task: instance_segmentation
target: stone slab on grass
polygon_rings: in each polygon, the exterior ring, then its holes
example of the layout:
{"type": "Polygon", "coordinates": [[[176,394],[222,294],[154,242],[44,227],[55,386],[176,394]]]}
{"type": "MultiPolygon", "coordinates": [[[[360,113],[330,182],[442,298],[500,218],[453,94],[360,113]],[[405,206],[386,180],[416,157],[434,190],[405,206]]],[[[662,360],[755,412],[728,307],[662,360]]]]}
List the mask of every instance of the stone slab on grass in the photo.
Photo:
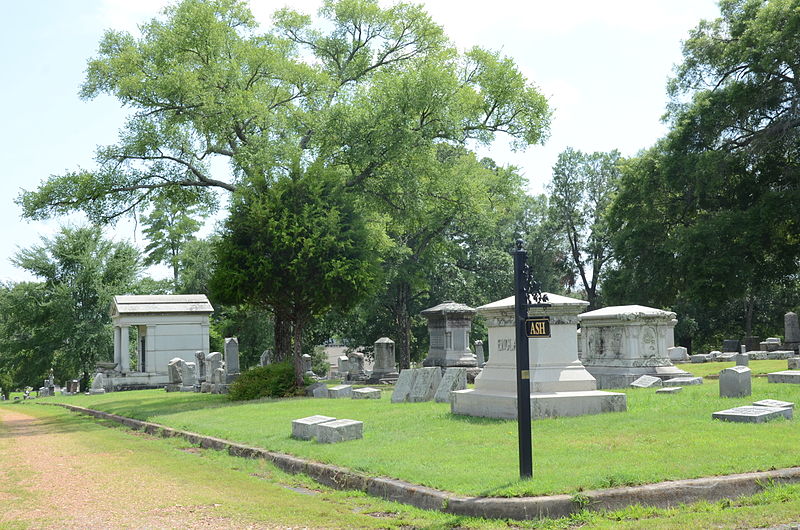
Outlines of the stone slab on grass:
{"type": "Polygon", "coordinates": [[[363,438],[363,422],[349,419],[341,419],[320,424],[316,426],[317,434],[316,438],[318,443],[335,443],[363,438]]]}
{"type": "Polygon", "coordinates": [[[771,383],[777,383],[800,384],[800,370],[787,370],[783,371],[775,372],[767,374],[768,382],[771,383]]]}
{"type": "Polygon", "coordinates": [[[630,384],[631,387],[638,388],[644,388],[659,387],[663,386],[663,382],[660,378],[652,376],[646,375],[642,375],[630,384]]]}
{"type": "Polygon", "coordinates": [[[322,415],[315,415],[313,416],[307,417],[295,420],[292,421],[292,437],[304,440],[309,440],[317,436],[317,426],[320,424],[336,420],[336,418],[322,415]]]}
{"type": "Polygon", "coordinates": [[[703,383],[703,377],[678,377],[663,381],[663,386],[668,387],[675,386],[694,385],[698,385],[703,383]]]}
{"type": "Polygon", "coordinates": [[[439,384],[433,399],[437,402],[450,403],[450,391],[462,390],[467,388],[467,375],[466,368],[460,367],[454,367],[452,368],[447,368],[439,384]]]}
{"type": "Polygon", "coordinates": [[[391,403],[402,403],[407,401],[415,380],[416,379],[417,369],[406,369],[401,371],[393,392],[391,399],[391,403]]]}
{"type": "Polygon", "coordinates": [[[790,357],[787,361],[787,369],[790,370],[800,370],[800,357],[790,357]]]}
{"type": "Polygon", "coordinates": [[[781,401],[781,400],[766,399],[764,400],[757,401],[752,404],[755,406],[762,406],[780,408],[794,408],[794,403],[792,402],[781,401]]]}
{"type": "Polygon", "coordinates": [[[432,400],[441,381],[442,377],[442,370],[437,366],[417,369],[417,373],[412,387],[408,397],[408,402],[424,402],[432,400]]]}
{"type": "Polygon", "coordinates": [[[742,406],[712,413],[712,419],[719,419],[725,421],[751,423],[761,423],[781,417],[788,419],[792,419],[792,409],[788,408],[753,406],[742,406]]]}
{"type": "Polygon", "coordinates": [[[381,390],[379,389],[368,387],[363,388],[359,388],[352,391],[352,399],[381,399],[381,390]]]}
{"type": "Polygon", "coordinates": [[[352,397],[353,390],[352,385],[337,385],[332,387],[328,388],[328,397],[333,399],[336,398],[348,398],[352,397]]]}
{"type": "Polygon", "coordinates": [[[678,393],[682,391],[683,387],[677,386],[673,387],[669,387],[661,388],[657,390],[656,391],[657,394],[674,394],[678,393]]]}

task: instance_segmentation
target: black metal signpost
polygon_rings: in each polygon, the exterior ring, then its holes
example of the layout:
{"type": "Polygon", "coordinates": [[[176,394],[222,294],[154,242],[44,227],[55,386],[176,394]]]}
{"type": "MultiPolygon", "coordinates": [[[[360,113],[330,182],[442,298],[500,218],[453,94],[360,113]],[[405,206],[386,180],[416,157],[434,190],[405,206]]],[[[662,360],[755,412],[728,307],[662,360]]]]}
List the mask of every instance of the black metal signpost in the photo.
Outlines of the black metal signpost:
{"type": "Polygon", "coordinates": [[[530,384],[529,338],[550,337],[550,325],[548,317],[528,317],[528,308],[533,307],[549,307],[547,295],[542,294],[538,283],[533,280],[530,268],[527,264],[527,253],[523,248],[523,240],[517,240],[514,256],[515,302],[516,330],[516,344],[518,429],[520,478],[532,478],[532,460],[530,384]]]}

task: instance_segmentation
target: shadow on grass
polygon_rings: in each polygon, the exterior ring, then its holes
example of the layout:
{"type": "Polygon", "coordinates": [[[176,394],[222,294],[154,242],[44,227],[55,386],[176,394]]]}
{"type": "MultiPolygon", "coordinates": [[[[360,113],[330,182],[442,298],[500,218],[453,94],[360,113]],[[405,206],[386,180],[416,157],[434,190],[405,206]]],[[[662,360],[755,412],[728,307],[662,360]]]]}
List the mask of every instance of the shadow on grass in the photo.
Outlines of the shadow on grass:
{"type": "Polygon", "coordinates": [[[158,400],[150,398],[133,399],[121,397],[117,400],[107,400],[94,403],[71,403],[67,401],[62,402],[66,404],[74,404],[78,406],[142,420],[147,420],[156,416],[206,409],[220,408],[240,404],[239,402],[233,402],[226,399],[215,400],[199,399],[192,399],[158,400]]]}
{"type": "Polygon", "coordinates": [[[451,413],[445,413],[443,416],[451,420],[460,421],[458,422],[480,425],[485,425],[500,424],[510,422],[515,422],[515,420],[469,416],[465,415],[459,415],[451,413]]]}
{"type": "Polygon", "coordinates": [[[41,435],[43,430],[50,432],[66,433],[73,432],[86,432],[92,429],[96,424],[87,417],[74,414],[58,414],[39,416],[28,414],[29,410],[24,407],[12,408],[5,409],[30,416],[31,419],[6,421],[1,423],[0,438],[21,438],[41,435]],[[22,429],[15,428],[23,425],[22,429]]]}

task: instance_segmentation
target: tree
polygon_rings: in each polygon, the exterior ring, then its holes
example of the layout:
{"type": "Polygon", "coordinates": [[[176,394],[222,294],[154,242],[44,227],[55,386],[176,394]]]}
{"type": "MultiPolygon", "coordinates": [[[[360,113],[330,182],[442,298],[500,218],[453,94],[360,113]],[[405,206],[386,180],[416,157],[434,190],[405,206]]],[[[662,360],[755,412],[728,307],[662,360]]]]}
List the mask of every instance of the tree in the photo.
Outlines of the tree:
{"type": "Polygon", "coordinates": [[[800,65],[796,50],[800,40],[800,16],[794,3],[780,0],[722,0],[720,18],[699,23],[683,46],[684,59],[670,83],[669,134],[625,168],[619,194],[612,209],[611,224],[616,233],[614,246],[619,265],[613,283],[616,299],[631,298],[632,292],[659,305],[683,305],[696,313],[721,315],[738,299],[739,329],[754,330],[755,307],[765,307],[759,300],[771,299],[776,285],[795,282],[800,259],[800,150],[800,99],[796,88],[800,65]]]}
{"type": "MultiPolygon", "coordinates": [[[[454,170],[465,158],[453,155],[426,169],[425,164],[449,149],[463,149],[470,141],[489,145],[500,132],[517,148],[542,142],[548,133],[550,113],[545,97],[523,77],[511,59],[477,47],[461,55],[449,44],[443,31],[419,6],[400,3],[385,9],[375,0],[327,0],[320,11],[320,21],[288,9],[278,10],[272,30],[260,34],[246,5],[235,0],[186,0],[166,10],[164,17],[143,26],[140,39],[126,33],[106,32],[97,58],[91,61],[81,95],[90,98],[107,92],[134,111],[117,144],[97,150],[97,169],[52,177],[38,188],[19,197],[25,215],[35,219],[82,209],[92,219],[105,222],[191,189],[221,189],[232,191],[251,182],[273,182],[302,175],[313,167],[344,175],[344,186],[379,212],[394,208],[389,189],[434,190],[445,203],[458,189],[452,186],[454,170]],[[211,174],[212,159],[226,158],[232,171],[225,178],[211,174]]],[[[402,254],[408,237],[429,248],[430,233],[388,230],[397,219],[386,218],[385,226],[402,254]]],[[[407,331],[408,283],[404,279],[395,287],[398,325],[407,331]]],[[[425,217],[426,203],[408,200],[401,215],[418,220],[425,217]]],[[[284,344],[284,320],[276,314],[276,342],[284,344]]]]}
{"type": "Polygon", "coordinates": [[[80,374],[85,389],[97,361],[108,359],[113,350],[109,308],[112,296],[131,291],[139,270],[138,251],[126,243],[114,243],[104,239],[99,228],[95,227],[63,228],[54,238],[42,238],[42,244],[20,250],[13,259],[15,265],[42,279],[42,283],[24,282],[7,289],[0,299],[3,309],[0,324],[0,349],[3,353],[0,363],[14,373],[17,383],[37,386],[51,367],[55,365],[57,378],[70,378],[80,374]]]}
{"type": "Polygon", "coordinates": [[[559,156],[553,171],[553,177],[548,189],[551,194],[550,203],[555,225],[568,243],[574,274],[580,278],[590,309],[598,308],[598,287],[602,281],[605,266],[612,258],[609,229],[606,220],[606,214],[617,187],[619,176],[620,153],[616,151],[586,154],[568,147],[559,156]]]}
{"type": "Polygon", "coordinates": [[[293,357],[297,386],[303,386],[302,344],[303,334],[308,325],[331,308],[348,309],[369,292],[378,264],[370,229],[358,212],[358,207],[341,184],[340,176],[319,170],[295,178],[280,179],[268,188],[265,183],[254,183],[238,192],[217,247],[217,266],[211,284],[211,289],[216,298],[228,303],[248,303],[272,309],[276,316],[291,324],[293,357]]]}
{"type": "Polygon", "coordinates": [[[197,219],[210,213],[207,209],[203,210],[198,204],[180,204],[182,202],[158,200],[148,215],[142,217],[143,233],[148,240],[148,244],[145,248],[146,257],[143,261],[143,265],[153,265],[159,263],[167,264],[171,267],[173,275],[173,288],[176,293],[179,286],[180,256],[185,246],[194,239],[194,235],[201,226],[201,222],[197,219]]]}

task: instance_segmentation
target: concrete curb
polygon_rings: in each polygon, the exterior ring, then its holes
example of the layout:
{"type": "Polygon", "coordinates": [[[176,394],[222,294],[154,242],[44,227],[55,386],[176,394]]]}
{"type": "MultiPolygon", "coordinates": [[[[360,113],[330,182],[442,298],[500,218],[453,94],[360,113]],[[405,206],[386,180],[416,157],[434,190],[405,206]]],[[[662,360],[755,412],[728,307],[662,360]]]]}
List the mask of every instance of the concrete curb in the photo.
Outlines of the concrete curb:
{"type": "Polygon", "coordinates": [[[585,509],[596,511],[622,509],[635,504],[663,508],[702,501],[710,501],[756,494],[768,485],[800,482],[800,467],[695,479],[678,480],[646,485],[586,491],[576,495],[560,495],[506,498],[502,497],[467,497],[390,478],[369,476],[344,468],[305,460],[292,456],[204,435],[175,429],[152,423],[64,403],[39,403],[43,405],[60,406],[72,411],[116,422],[132,429],[164,437],[180,437],[201,447],[225,451],[234,456],[268,460],[284,471],[295,474],[302,473],[331,488],[359,490],[371,495],[425,509],[475,517],[523,520],[565,517],[585,509]]]}

